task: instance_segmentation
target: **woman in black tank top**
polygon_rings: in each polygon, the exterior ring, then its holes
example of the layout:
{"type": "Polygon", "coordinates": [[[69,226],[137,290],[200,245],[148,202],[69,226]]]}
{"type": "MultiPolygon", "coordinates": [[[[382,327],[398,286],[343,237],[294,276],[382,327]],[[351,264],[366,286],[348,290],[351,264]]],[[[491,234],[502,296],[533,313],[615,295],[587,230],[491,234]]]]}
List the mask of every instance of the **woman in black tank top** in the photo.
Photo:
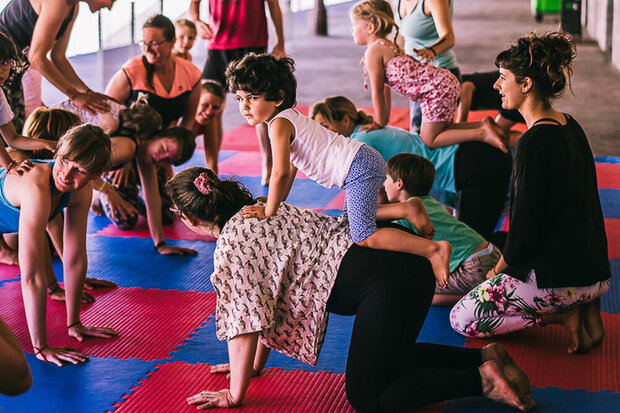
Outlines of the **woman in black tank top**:
{"type": "MultiPolygon", "coordinates": [[[[0,13],[0,30],[9,35],[32,68],[38,70],[46,79],[67,96],[79,107],[93,112],[109,110],[104,96],[91,90],[77,75],[65,55],[72,27],[78,12],[79,0],[12,0],[0,13]],[[51,58],[47,57],[49,52],[51,58]]],[[[13,121],[18,131],[22,128],[25,117],[23,91],[20,79],[16,79],[11,88],[4,89],[15,116],[13,121]]],[[[111,8],[115,0],[80,0],[89,5],[91,11],[95,12],[103,8],[111,8]]]]}

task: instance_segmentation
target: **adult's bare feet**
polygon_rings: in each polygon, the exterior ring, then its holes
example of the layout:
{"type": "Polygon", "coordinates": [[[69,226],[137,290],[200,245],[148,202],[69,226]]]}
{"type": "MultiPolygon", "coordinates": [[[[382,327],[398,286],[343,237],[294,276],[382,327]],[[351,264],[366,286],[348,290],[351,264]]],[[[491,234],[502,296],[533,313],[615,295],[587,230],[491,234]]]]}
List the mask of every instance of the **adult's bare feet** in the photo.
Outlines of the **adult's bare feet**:
{"type": "Polygon", "coordinates": [[[596,299],[588,303],[582,305],[582,317],[587,332],[590,337],[593,346],[597,346],[601,344],[604,338],[605,332],[600,313],[600,299],[596,297],[596,299]]]}
{"type": "Polygon", "coordinates": [[[483,362],[493,360],[497,362],[511,386],[521,395],[531,395],[532,391],[528,377],[512,358],[504,346],[498,343],[492,343],[481,348],[482,358],[483,362]]]}
{"type": "Polygon", "coordinates": [[[18,265],[18,255],[17,251],[9,246],[0,234],[0,264],[11,265],[18,265]]]}
{"type": "Polygon", "coordinates": [[[499,365],[498,361],[490,360],[482,364],[479,368],[480,376],[481,374],[483,395],[489,399],[523,411],[529,410],[535,407],[535,403],[529,395],[520,394],[511,386],[499,365]]]}
{"type": "Polygon", "coordinates": [[[572,344],[569,345],[568,350],[569,354],[583,353],[587,353],[592,346],[592,341],[588,332],[585,326],[584,319],[582,315],[582,305],[578,305],[565,312],[546,314],[542,316],[542,325],[553,324],[560,324],[566,329],[569,334],[572,344]]]}

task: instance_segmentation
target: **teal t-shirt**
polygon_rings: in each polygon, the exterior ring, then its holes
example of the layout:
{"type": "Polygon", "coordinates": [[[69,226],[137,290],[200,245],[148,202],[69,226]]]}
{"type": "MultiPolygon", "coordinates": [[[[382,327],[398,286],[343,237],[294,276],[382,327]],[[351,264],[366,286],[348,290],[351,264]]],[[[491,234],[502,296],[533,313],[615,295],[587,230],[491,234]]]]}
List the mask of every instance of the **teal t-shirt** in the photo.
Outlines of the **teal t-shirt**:
{"type": "MultiPolygon", "coordinates": [[[[452,249],[450,259],[450,272],[452,272],[480,246],[486,240],[480,235],[464,223],[459,221],[445,209],[445,207],[430,196],[422,196],[420,197],[436,231],[433,241],[447,241],[452,245],[452,249]]],[[[401,219],[395,222],[417,232],[408,220],[401,219]]]]}
{"type": "MultiPolygon", "coordinates": [[[[416,58],[416,54],[412,49],[422,49],[431,46],[437,42],[439,38],[433,17],[425,15],[423,11],[424,7],[424,0],[419,0],[414,10],[408,15],[400,19],[400,12],[397,13],[399,32],[403,37],[404,41],[404,50],[406,54],[416,58]]],[[[434,62],[430,63],[435,66],[446,69],[456,69],[458,65],[456,60],[456,56],[452,48],[440,55],[437,55],[434,62]]],[[[453,1],[450,1],[450,16],[452,19],[453,9],[453,1]]],[[[400,2],[398,2],[398,7],[400,6],[400,2]]]]}
{"type": "Polygon", "coordinates": [[[350,138],[364,143],[378,151],[382,156],[386,162],[395,154],[406,152],[418,154],[431,161],[435,167],[436,171],[436,175],[433,188],[439,192],[446,191],[452,194],[456,194],[454,175],[454,158],[459,145],[453,145],[441,148],[433,149],[428,148],[421,140],[418,135],[410,133],[400,128],[389,126],[367,132],[359,132],[361,125],[357,125],[350,138]]]}

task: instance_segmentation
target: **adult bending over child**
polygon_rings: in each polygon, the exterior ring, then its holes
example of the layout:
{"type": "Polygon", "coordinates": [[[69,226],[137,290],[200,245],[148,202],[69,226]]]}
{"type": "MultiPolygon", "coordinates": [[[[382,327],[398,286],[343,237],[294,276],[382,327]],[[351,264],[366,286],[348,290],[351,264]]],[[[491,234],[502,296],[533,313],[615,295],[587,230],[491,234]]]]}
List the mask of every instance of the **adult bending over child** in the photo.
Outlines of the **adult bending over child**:
{"type": "Polygon", "coordinates": [[[186,399],[198,408],[235,407],[241,405],[252,376],[259,375],[266,362],[271,348],[310,364],[316,364],[325,335],[329,312],[344,315],[356,315],[349,350],[346,371],[346,395],[354,408],[364,411],[405,411],[444,400],[470,396],[482,396],[525,410],[534,406],[527,378],[501,345],[491,344],[481,349],[470,349],[415,342],[427,315],[435,284],[431,268],[425,259],[413,255],[361,247],[353,243],[346,219],[329,217],[310,209],[302,209],[283,203],[269,219],[243,218],[241,211],[245,206],[257,204],[250,193],[237,182],[220,180],[208,169],[194,167],[178,173],[167,185],[178,215],[188,227],[199,234],[217,236],[212,279],[217,294],[216,325],[218,338],[228,341],[230,364],[212,367],[213,372],[230,372],[230,389],[203,391],[186,399]]]}
{"type": "Polygon", "coordinates": [[[599,298],[609,289],[610,275],[605,229],[598,192],[594,160],[584,131],[573,117],[555,110],[550,102],[563,92],[572,74],[571,63],[575,55],[575,45],[568,36],[557,33],[521,37],[515,45],[500,53],[495,60],[501,74],[495,85],[502,96],[502,108],[518,109],[529,127],[517,143],[509,231],[502,260],[487,274],[489,279],[466,295],[451,311],[451,324],[456,331],[467,336],[490,336],[546,324],[561,324],[568,330],[571,342],[568,352],[586,352],[603,341],[604,329],[600,315],[599,298]]]}
{"type": "Polygon", "coordinates": [[[18,232],[22,293],[27,321],[33,348],[38,359],[62,365],[63,361],[78,363],[88,360],[88,356],[71,348],[51,347],[47,341],[46,326],[46,289],[48,273],[53,272],[51,252],[45,234],[47,223],[64,209],[64,240],[63,265],[66,293],[67,319],[67,333],[81,342],[85,337],[100,337],[109,338],[118,334],[112,329],[86,326],[79,321],[80,300],[87,269],[86,242],[87,217],[92,193],[91,180],[99,175],[108,164],[111,150],[109,137],[98,127],[90,125],[81,125],[73,128],[60,139],[54,160],[37,162],[31,171],[23,175],[4,174],[0,182],[3,190],[2,211],[0,215],[0,232],[18,232]]]}

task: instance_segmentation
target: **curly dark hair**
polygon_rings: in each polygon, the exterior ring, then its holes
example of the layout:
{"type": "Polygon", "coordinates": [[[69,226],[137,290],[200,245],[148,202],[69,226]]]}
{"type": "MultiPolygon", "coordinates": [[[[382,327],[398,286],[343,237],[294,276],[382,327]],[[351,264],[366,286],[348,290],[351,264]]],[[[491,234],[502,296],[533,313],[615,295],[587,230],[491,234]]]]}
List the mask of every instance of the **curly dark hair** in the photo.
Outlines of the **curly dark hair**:
{"type": "Polygon", "coordinates": [[[519,38],[516,43],[509,48],[499,53],[495,59],[495,66],[509,70],[515,75],[517,82],[521,83],[525,77],[530,78],[535,86],[534,91],[549,107],[552,100],[561,96],[568,83],[570,89],[570,78],[572,74],[571,64],[577,54],[573,38],[563,33],[551,32],[541,35],[531,33],[530,35],[519,38]]]}
{"type": "Polygon", "coordinates": [[[235,93],[240,90],[256,95],[262,95],[266,101],[278,101],[282,99],[283,103],[279,107],[279,111],[296,106],[296,93],[297,83],[294,75],[295,65],[293,59],[286,57],[277,58],[269,54],[257,54],[251,53],[238,60],[230,63],[226,71],[227,87],[230,92],[235,93]]]}
{"type": "Polygon", "coordinates": [[[2,32],[0,32],[0,63],[7,61],[13,61],[9,76],[5,82],[7,86],[11,85],[15,75],[23,71],[27,66],[21,56],[18,52],[16,47],[13,41],[9,36],[2,32]]]}
{"type": "Polygon", "coordinates": [[[185,215],[194,217],[203,222],[216,224],[221,230],[228,221],[234,215],[246,205],[251,205],[256,202],[247,188],[239,182],[230,179],[226,180],[220,180],[215,173],[209,169],[200,167],[191,167],[176,174],[166,185],[166,190],[178,210],[185,215]],[[194,182],[199,175],[207,173],[207,179],[211,192],[205,195],[199,191],[194,182]]]}

